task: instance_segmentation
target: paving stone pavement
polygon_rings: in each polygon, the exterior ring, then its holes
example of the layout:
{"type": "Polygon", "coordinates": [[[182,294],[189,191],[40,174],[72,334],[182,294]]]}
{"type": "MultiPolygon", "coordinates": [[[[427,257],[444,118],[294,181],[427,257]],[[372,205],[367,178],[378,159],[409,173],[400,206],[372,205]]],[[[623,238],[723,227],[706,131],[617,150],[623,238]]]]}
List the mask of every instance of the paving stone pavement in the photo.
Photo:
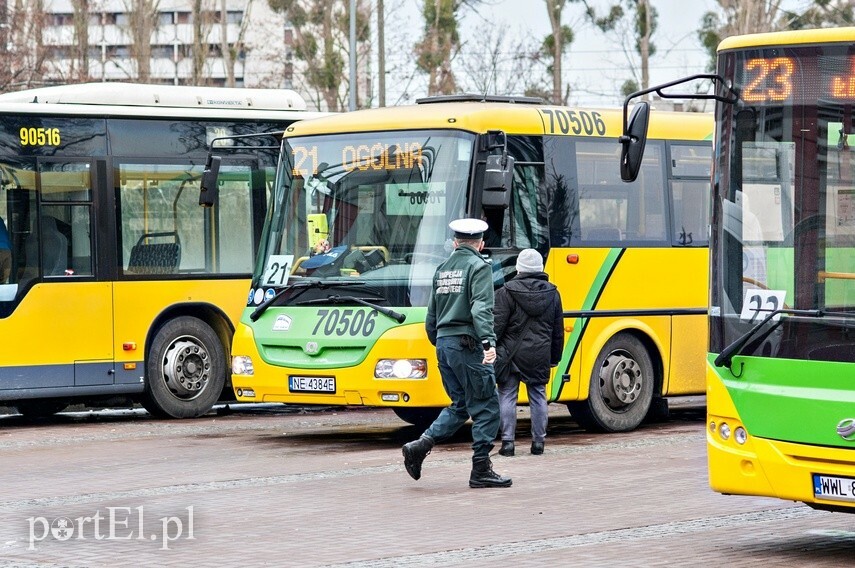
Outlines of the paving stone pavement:
{"type": "Polygon", "coordinates": [[[521,407],[516,457],[493,456],[495,470],[514,478],[512,489],[468,489],[471,452],[468,431],[435,448],[424,463],[422,480],[412,481],[405,472],[399,447],[420,433],[399,421],[389,409],[305,409],[262,404],[185,421],[158,421],[139,411],[67,413],[50,420],[26,422],[16,416],[0,416],[0,566],[128,566],[442,567],[653,566],[855,566],[855,515],[814,511],[803,505],[769,499],[721,496],[707,489],[703,410],[691,407],[664,424],[649,425],[626,435],[594,435],[580,431],[562,406],[552,405],[545,454],[530,456],[527,411],[521,407]]]}

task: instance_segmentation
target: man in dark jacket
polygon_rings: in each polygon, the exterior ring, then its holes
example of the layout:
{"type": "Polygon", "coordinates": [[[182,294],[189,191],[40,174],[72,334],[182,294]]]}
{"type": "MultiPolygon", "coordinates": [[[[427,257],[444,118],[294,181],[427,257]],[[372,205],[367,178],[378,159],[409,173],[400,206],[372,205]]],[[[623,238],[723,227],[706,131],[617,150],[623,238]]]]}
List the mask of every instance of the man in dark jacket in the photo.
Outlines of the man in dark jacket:
{"type": "Polygon", "coordinates": [[[406,470],[413,479],[420,479],[422,463],[435,443],[451,436],[472,417],[473,463],[469,483],[471,488],[510,487],[513,481],[494,473],[489,455],[499,427],[499,408],[493,366],[496,357],[493,312],[494,296],[491,267],[480,254],[487,223],[478,219],[459,219],[448,224],[455,236],[455,249],[447,260],[436,269],[425,324],[428,339],[435,345],[443,386],[451,401],[420,438],[403,446],[402,450],[406,470]]]}
{"type": "Polygon", "coordinates": [[[564,341],[563,315],[560,295],[555,285],[549,282],[540,253],[533,249],[524,249],[518,256],[516,266],[517,276],[496,292],[494,314],[497,339],[497,358],[496,371],[499,388],[502,445],[499,454],[506,456],[513,456],[516,425],[516,411],[520,380],[526,384],[531,412],[532,436],[531,454],[539,455],[543,453],[548,417],[545,388],[550,376],[550,367],[556,367],[561,358],[564,341]]]}

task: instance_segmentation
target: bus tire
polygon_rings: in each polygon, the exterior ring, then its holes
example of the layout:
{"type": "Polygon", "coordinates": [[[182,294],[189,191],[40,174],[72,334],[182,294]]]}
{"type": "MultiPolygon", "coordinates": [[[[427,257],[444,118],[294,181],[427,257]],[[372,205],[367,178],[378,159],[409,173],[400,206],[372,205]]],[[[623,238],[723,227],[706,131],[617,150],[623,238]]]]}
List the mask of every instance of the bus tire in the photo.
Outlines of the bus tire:
{"type": "Polygon", "coordinates": [[[224,347],[215,331],[200,319],[189,316],[180,316],[165,323],[155,334],[146,359],[146,381],[142,404],[153,416],[167,418],[186,418],[197,417],[209,411],[217,401],[225,385],[227,365],[224,347]]]}
{"type": "Polygon", "coordinates": [[[431,425],[441,412],[443,408],[421,408],[399,407],[393,407],[394,414],[403,421],[415,426],[422,428],[426,428],[431,425]]]}
{"type": "Polygon", "coordinates": [[[17,401],[14,405],[20,414],[27,418],[42,418],[51,416],[65,409],[69,405],[66,401],[47,399],[36,399],[35,400],[17,401]]]}
{"type": "Polygon", "coordinates": [[[620,333],[609,339],[597,357],[592,372],[588,400],[569,405],[570,410],[577,422],[586,430],[604,432],[625,432],[633,430],[639,426],[647,415],[652,403],[655,382],[654,368],[648,351],[639,339],[628,333],[620,333]]]}

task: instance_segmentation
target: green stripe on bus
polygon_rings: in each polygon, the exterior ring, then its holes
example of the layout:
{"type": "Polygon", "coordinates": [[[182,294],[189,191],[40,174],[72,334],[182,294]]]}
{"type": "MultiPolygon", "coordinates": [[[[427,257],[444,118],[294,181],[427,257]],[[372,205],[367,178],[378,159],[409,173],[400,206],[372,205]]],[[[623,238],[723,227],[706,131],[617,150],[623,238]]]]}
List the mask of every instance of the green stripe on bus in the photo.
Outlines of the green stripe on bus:
{"type": "MultiPolygon", "coordinates": [[[[623,252],[622,248],[614,248],[609,250],[591,286],[580,310],[590,310],[594,309],[608,280],[623,252]]],[[[565,346],[558,368],[563,370],[559,376],[568,374],[571,362],[579,346],[589,318],[577,318],[576,323],[565,346]]],[[[550,402],[558,399],[564,383],[559,379],[553,381],[549,398],[550,402]]]]}

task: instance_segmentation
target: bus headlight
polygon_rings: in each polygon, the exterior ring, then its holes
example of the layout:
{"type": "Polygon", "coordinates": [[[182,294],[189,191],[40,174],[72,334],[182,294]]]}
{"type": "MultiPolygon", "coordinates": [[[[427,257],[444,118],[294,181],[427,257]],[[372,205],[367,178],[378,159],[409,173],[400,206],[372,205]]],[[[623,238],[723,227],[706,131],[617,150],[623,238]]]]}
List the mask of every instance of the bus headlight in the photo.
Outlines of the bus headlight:
{"type": "Polygon", "coordinates": [[[427,363],[425,359],[381,359],[376,363],[374,372],[375,378],[388,379],[420,379],[426,377],[427,363]]]}
{"type": "Polygon", "coordinates": [[[233,356],[232,361],[232,373],[236,375],[253,375],[254,373],[253,363],[251,357],[247,356],[233,356]]]}
{"type": "Polygon", "coordinates": [[[719,434],[722,439],[727,440],[730,438],[731,433],[731,429],[728,424],[723,422],[719,428],[719,434]]]}
{"type": "Polygon", "coordinates": [[[747,440],[747,432],[742,426],[738,426],[734,431],[734,439],[738,444],[743,445],[747,440]]]}

